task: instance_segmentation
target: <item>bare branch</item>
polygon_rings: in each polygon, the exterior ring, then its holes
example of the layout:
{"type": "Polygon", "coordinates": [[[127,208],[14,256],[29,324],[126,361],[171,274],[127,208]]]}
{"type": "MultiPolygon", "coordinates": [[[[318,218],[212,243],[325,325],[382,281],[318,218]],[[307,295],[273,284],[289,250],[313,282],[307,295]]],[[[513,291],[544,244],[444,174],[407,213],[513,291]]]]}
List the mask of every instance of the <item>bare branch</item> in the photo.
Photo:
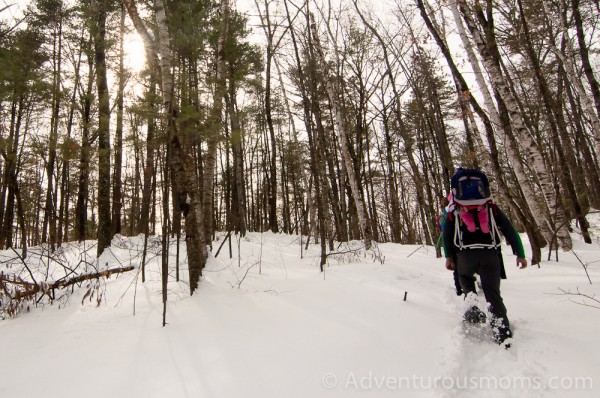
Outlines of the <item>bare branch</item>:
{"type": "Polygon", "coordinates": [[[590,295],[580,292],[578,287],[576,293],[562,289],[558,289],[562,292],[560,293],[554,293],[554,295],[563,295],[568,296],[581,297],[583,301],[577,301],[570,299],[568,300],[576,304],[592,308],[599,309],[600,311],[600,300],[595,297],[595,295],[590,296],[590,295]],[[589,303],[588,301],[592,301],[594,303],[589,303]]]}
{"type": "Polygon", "coordinates": [[[4,6],[1,10],[0,8],[0,13],[4,12],[6,10],[14,5],[15,4],[11,4],[4,6]]]}

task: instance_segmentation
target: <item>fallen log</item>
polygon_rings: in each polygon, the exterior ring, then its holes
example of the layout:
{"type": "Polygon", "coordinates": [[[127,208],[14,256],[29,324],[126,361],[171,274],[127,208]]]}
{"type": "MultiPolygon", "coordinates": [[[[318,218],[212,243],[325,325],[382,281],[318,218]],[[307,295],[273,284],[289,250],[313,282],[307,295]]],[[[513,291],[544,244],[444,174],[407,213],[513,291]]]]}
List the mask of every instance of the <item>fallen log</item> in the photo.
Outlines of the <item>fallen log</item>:
{"type": "Polygon", "coordinates": [[[33,296],[41,292],[45,294],[49,291],[55,289],[64,288],[87,280],[96,279],[103,277],[108,277],[111,275],[130,271],[134,269],[133,265],[132,266],[124,267],[109,269],[93,273],[80,275],[67,279],[48,283],[44,282],[37,283],[25,281],[21,279],[17,280],[12,280],[5,277],[5,275],[0,275],[0,286],[9,297],[14,300],[19,300],[33,296]],[[17,285],[21,288],[15,290],[13,295],[8,294],[7,284],[17,285]]]}

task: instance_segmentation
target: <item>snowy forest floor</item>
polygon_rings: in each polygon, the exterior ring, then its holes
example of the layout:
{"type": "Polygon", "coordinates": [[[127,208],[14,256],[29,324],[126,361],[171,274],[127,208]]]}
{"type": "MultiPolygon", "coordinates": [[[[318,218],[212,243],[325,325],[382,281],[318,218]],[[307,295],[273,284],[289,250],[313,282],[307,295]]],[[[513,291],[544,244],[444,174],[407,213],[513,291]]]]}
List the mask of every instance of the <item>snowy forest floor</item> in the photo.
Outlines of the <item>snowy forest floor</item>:
{"type": "MultiPolygon", "coordinates": [[[[468,334],[462,324],[463,300],[455,295],[451,273],[445,270],[443,259],[436,259],[434,248],[380,243],[375,253],[362,250],[331,256],[325,274],[318,272],[319,247],[312,245],[301,260],[299,236],[253,233],[240,240],[241,253],[238,257],[235,238],[231,260],[226,245],[217,258],[210,257],[197,293],[189,297],[186,270],[181,269],[181,282],[175,282],[175,270],[170,270],[166,328],[162,326],[159,242],[152,248],[154,256],[147,268],[147,281],[142,285],[139,270],[142,237],[115,239],[112,249],[99,262],[111,268],[132,264],[135,269],[100,282],[93,296],[84,298],[85,288],[75,289],[73,293],[0,322],[0,397],[12,398],[23,397],[203,397],[390,397],[598,397],[600,392],[600,303],[566,292],[600,296],[600,244],[586,245],[574,234],[574,251],[587,267],[592,285],[575,254],[559,252],[559,262],[544,261],[541,265],[518,271],[509,247],[502,248],[508,276],[501,287],[515,335],[512,348],[506,352],[491,341],[489,330],[468,334]],[[103,297],[97,306],[98,293],[103,297]]],[[[82,246],[70,244],[62,248],[64,261],[76,262],[82,246]]],[[[46,272],[49,280],[56,280],[64,270],[42,267],[35,272],[46,272]]],[[[0,270],[15,273],[15,266],[3,260],[0,270]]],[[[360,248],[360,242],[339,246],[339,251],[360,248]]],[[[1,252],[2,260],[14,256],[14,252],[1,252]]]]}

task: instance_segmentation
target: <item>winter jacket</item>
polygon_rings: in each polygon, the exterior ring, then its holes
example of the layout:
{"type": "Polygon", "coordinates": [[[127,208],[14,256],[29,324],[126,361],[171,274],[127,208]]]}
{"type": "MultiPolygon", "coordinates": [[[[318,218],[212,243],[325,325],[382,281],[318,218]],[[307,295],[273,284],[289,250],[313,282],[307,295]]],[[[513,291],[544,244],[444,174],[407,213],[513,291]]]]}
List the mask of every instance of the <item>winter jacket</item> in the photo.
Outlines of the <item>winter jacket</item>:
{"type": "MultiPolygon", "coordinates": [[[[477,209],[469,210],[471,220],[475,220],[475,226],[468,226],[461,218],[460,211],[456,208],[449,216],[443,225],[443,241],[445,256],[455,258],[455,255],[461,250],[467,250],[474,248],[484,247],[493,250],[500,250],[500,236],[496,236],[496,244],[494,247],[493,233],[484,233],[480,225],[477,209]],[[456,226],[457,221],[459,223],[460,235],[463,248],[457,245],[456,226]]],[[[493,224],[495,224],[499,232],[506,238],[512,249],[514,254],[521,258],[525,258],[522,242],[518,233],[508,218],[497,206],[493,205],[489,205],[488,218],[490,232],[494,232],[493,224]]]]}

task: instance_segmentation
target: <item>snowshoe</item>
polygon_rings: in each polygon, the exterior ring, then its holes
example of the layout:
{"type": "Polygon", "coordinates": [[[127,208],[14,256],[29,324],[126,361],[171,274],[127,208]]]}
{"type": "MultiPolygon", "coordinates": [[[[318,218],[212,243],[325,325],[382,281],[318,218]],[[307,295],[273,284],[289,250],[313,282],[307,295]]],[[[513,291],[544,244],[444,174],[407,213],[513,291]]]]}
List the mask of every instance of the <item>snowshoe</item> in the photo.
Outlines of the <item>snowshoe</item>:
{"type": "Polygon", "coordinates": [[[463,334],[467,339],[473,343],[481,344],[484,343],[492,341],[492,332],[486,323],[482,323],[476,322],[474,323],[463,320],[462,325],[463,334]]]}
{"type": "Polygon", "coordinates": [[[463,318],[465,322],[473,324],[481,323],[485,323],[487,319],[486,314],[476,306],[472,306],[464,313],[464,317],[463,318]]]}

